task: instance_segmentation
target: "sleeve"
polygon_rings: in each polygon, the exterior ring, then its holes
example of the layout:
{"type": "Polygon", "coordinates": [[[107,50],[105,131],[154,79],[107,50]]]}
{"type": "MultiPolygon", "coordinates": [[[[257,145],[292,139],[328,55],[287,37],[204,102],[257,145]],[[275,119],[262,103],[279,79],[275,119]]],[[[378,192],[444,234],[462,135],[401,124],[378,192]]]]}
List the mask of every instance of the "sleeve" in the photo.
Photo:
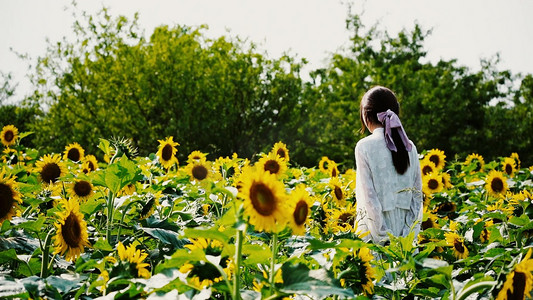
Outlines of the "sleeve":
{"type": "MultiPolygon", "coordinates": [[[[416,222],[413,228],[415,235],[415,239],[416,239],[420,231],[423,214],[423,203],[422,182],[420,164],[417,153],[416,148],[413,147],[414,154],[412,158],[412,163],[414,190],[412,193],[412,200],[410,206],[410,211],[408,217],[409,217],[408,224],[412,224],[416,222]]],[[[408,234],[411,228],[406,228],[407,232],[404,232],[404,235],[408,234]]]]}
{"type": "Polygon", "coordinates": [[[389,231],[385,224],[381,206],[375,190],[371,171],[366,157],[358,144],[355,148],[356,170],[357,173],[356,184],[357,216],[358,226],[360,231],[365,232],[370,231],[370,235],[366,236],[365,241],[371,240],[376,243],[381,243],[388,239],[387,231],[389,231]]]}

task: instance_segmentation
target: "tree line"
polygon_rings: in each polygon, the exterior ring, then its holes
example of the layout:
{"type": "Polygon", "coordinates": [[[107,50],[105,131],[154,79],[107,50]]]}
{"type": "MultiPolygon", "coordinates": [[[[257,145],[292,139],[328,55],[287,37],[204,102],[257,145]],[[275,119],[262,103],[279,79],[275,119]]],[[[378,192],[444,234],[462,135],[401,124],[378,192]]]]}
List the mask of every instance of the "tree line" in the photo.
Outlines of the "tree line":
{"type": "Polygon", "coordinates": [[[13,124],[21,130],[35,132],[23,142],[44,152],[62,152],[67,144],[78,141],[89,153],[99,154],[97,147],[100,138],[129,137],[142,155],[156,152],[159,140],[171,135],[180,144],[178,156],[183,162],[191,151],[198,150],[208,153],[211,159],[236,153],[240,156],[252,158],[279,141],[288,145],[292,162],[301,166],[315,166],[324,155],[347,168],[354,167],[353,149],[357,141],[368,133],[360,133],[359,102],[364,92],[374,85],[384,85],[395,91],[399,97],[401,108],[400,116],[408,134],[420,150],[437,148],[445,151],[449,160],[473,153],[481,154],[489,160],[517,152],[525,165],[533,165],[533,154],[530,150],[533,137],[533,78],[531,74],[523,75],[497,69],[498,59],[480,61],[481,69],[475,72],[453,60],[441,60],[435,63],[427,62],[424,41],[431,32],[417,26],[393,36],[375,26],[365,26],[357,15],[348,15],[346,24],[350,37],[348,45],[330,56],[325,67],[312,70],[308,80],[301,77],[306,61],[287,54],[277,58],[270,58],[254,44],[229,35],[208,39],[205,26],[193,27],[183,25],[157,27],[147,39],[137,25],[137,14],[131,19],[112,16],[103,8],[98,14],[78,16],[74,24],[76,39],[72,41],[64,40],[49,44],[46,54],[40,58],[31,76],[34,92],[16,105],[1,103],[14,93],[8,77],[3,74],[5,84],[0,87],[0,125],[13,124]]]}

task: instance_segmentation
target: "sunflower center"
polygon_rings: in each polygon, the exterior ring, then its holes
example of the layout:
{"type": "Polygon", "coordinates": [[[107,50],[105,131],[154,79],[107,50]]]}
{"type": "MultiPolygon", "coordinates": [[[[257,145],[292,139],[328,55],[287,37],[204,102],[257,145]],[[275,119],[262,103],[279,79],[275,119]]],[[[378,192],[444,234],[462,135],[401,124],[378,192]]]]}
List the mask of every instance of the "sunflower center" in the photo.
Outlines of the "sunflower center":
{"type": "Polygon", "coordinates": [[[90,183],[86,181],[82,180],[83,181],[79,181],[74,184],[74,191],[78,197],[85,197],[89,195],[91,193],[92,189],[92,187],[90,183]]]}
{"type": "Polygon", "coordinates": [[[454,204],[450,202],[446,202],[439,205],[438,210],[440,212],[451,212],[455,211],[455,204],[454,204]]]}
{"type": "Polygon", "coordinates": [[[13,131],[8,130],[8,131],[5,132],[4,136],[4,140],[7,142],[11,142],[14,138],[15,135],[14,135],[13,131]]]}
{"type": "Polygon", "coordinates": [[[277,150],[276,154],[280,156],[282,158],[286,158],[286,154],[284,150],[280,148],[280,149],[277,150]]]}
{"type": "Polygon", "coordinates": [[[148,217],[148,216],[150,213],[155,204],[155,199],[153,196],[143,207],[141,211],[141,217],[148,217]]]}
{"type": "Polygon", "coordinates": [[[70,248],[76,248],[80,246],[82,229],[81,228],[80,221],[76,215],[71,212],[66,219],[64,225],[62,225],[62,236],[65,241],[70,248]]]}
{"type": "Polygon", "coordinates": [[[368,268],[371,268],[366,263],[362,263],[360,266],[359,271],[359,277],[361,281],[361,285],[363,286],[369,282],[370,280],[367,275],[368,268]]]}
{"type": "Polygon", "coordinates": [[[272,174],[278,174],[280,167],[279,163],[275,160],[267,160],[264,165],[264,169],[265,171],[269,171],[272,174]]]}
{"type": "Polygon", "coordinates": [[[426,175],[432,172],[433,170],[434,169],[430,166],[427,165],[422,168],[422,172],[425,176],[426,175]]]}
{"type": "Polygon", "coordinates": [[[192,172],[193,177],[198,180],[202,180],[206,178],[208,173],[208,171],[206,167],[202,165],[195,165],[192,169],[191,174],[192,172]]]}
{"type": "Polygon", "coordinates": [[[342,213],[338,218],[342,223],[347,224],[351,224],[354,218],[353,214],[346,212],[344,213],[342,213]]]}
{"type": "Polygon", "coordinates": [[[508,298],[509,299],[525,299],[525,295],[526,279],[527,278],[525,274],[524,273],[515,271],[514,274],[512,288],[513,286],[513,291],[512,293],[510,288],[507,292],[508,298]]]}
{"type": "Polygon", "coordinates": [[[431,161],[437,166],[439,165],[440,159],[438,155],[433,155],[429,157],[430,162],[431,161]]]}
{"type": "Polygon", "coordinates": [[[342,200],[343,198],[343,193],[341,188],[337,186],[335,186],[334,189],[334,193],[337,200],[342,200]]]}
{"type": "Polygon", "coordinates": [[[435,179],[430,179],[428,182],[428,187],[432,190],[436,190],[438,188],[439,184],[437,180],[435,179]]]}
{"type": "Polygon", "coordinates": [[[79,149],[75,148],[73,148],[69,150],[67,155],[68,159],[69,159],[73,161],[79,161],[81,156],[80,153],[79,149]]]}
{"type": "Polygon", "coordinates": [[[465,251],[464,246],[462,242],[458,240],[455,240],[454,243],[454,247],[456,251],[460,253],[464,253],[465,251]]]}
{"type": "Polygon", "coordinates": [[[305,201],[301,200],[297,203],[297,204],[295,209],[293,213],[293,217],[295,222],[298,226],[300,226],[305,223],[308,213],[308,205],[305,201]]]}
{"type": "Polygon", "coordinates": [[[503,191],[504,187],[504,186],[503,182],[501,178],[494,178],[491,182],[491,186],[492,190],[496,192],[496,193],[500,193],[503,191]]]}
{"type": "Polygon", "coordinates": [[[88,165],[89,169],[92,171],[96,170],[96,167],[91,160],[90,162],[89,160],[88,165]]]}
{"type": "Polygon", "coordinates": [[[513,170],[512,166],[510,164],[506,164],[505,168],[505,172],[509,175],[511,175],[513,170]]]}
{"type": "Polygon", "coordinates": [[[15,200],[13,197],[13,192],[10,186],[7,185],[3,183],[0,183],[0,220],[2,220],[11,210],[15,200]]]}
{"type": "Polygon", "coordinates": [[[274,195],[271,189],[262,183],[257,183],[252,185],[250,189],[250,196],[252,204],[255,210],[260,214],[264,216],[270,216],[276,208],[276,200],[274,195]]]}
{"type": "Polygon", "coordinates": [[[56,182],[60,176],[61,174],[61,170],[59,166],[55,163],[49,163],[45,165],[44,165],[41,172],[41,178],[45,183],[56,182]]]}
{"type": "Polygon", "coordinates": [[[337,168],[333,168],[331,174],[332,177],[337,177],[337,168]]]}
{"type": "Polygon", "coordinates": [[[163,147],[161,156],[163,160],[168,161],[172,158],[173,154],[173,150],[171,145],[169,144],[167,144],[163,147]]]}
{"type": "Polygon", "coordinates": [[[430,219],[432,218],[428,218],[427,220],[422,222],[421,225],[422,229],[425,230],[431,228],[435,227],[434,226],[434,224],[433,220],[430,219]]]}
{"type": "Polygon", "coordinates": [[[220,276],[220,273],[216,267],[210,263],[197,262],[199,263],[195,263],[193,268],[190,273],[188,277],[198,277],[199,281],[201,282],[204,280],[209,280],[213,281],[214,280],[220,276]]]}

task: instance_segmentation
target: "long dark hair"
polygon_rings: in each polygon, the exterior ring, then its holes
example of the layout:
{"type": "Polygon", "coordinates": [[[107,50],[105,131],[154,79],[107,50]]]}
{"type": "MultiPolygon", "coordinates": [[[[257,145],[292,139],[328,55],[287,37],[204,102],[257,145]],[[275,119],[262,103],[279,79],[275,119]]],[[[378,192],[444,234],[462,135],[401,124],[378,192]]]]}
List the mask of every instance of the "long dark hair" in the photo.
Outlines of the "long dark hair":
{"type": "MultiPolygon", "coordinates": [[[[361,133],[364,133],[367,128],[366,123],[375,124],[381,124],[376,115],[380,112],[384,112],[389,109],[398,115],[399,115],[399,103],[395,94],[390,89],[380,86],[376,86],[367,91],[363,97],[360,104],[360,118],[362,126],[361,133]]],[[[394,142],[397,147],[397,151],[391,151],[393,163],[398,174],[404,174],[410,164],[408,153],[396,127],[391,129],[391,135],[394,142]]]]}

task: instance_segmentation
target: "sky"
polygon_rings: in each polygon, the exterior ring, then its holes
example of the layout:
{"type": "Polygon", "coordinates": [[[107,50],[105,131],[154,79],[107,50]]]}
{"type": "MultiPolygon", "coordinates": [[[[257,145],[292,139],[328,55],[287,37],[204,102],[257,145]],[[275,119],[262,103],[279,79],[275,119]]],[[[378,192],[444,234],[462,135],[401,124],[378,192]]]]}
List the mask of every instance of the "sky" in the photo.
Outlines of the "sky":
{"type": "MultiPolygon", "coordinates": [[[[533,73],[533,19],[529,17],[533,11],[533,0],[449,0],[445,1],[423,0],[271,0],[267,1],[245,0],[156,0],[152,1],[130,0],[78,0],[78,8],[93,14],[104,6],[108,7],[112,16],[123,15],[130,18],[138,11],[140,26],[148,37],[156,26],[181,24],[190,26],[209,25],[208,36],[213,37],[224,35],[239,36],[257,44],[259,50],[265,51],[270,58],[276,58],[285,53],[305,59],[309,62],[304,72],[325,66],[328,57],[349,42],[350,32],[346,30],[345,22],[350,2],[352,12],[360,14],[363,24],[369,27],[377,23],[380,30],[385,30],[394,35],[403,29],[412,30],[416,22],[424,29],[433,31],[424,42],[428,62],[457,59],[457,63],[468,67],[474,71],[480,69],[480,60],[494,58],[498,53],[500,58],[498,69],[524,74],[533,73]]],[[[71,9],[71,0],[0,0],[0,72],[12,74],[14,83],[18,83],[16,100],[30,93],[31,87],[27,78],[29,64],[34,65],[37,57],[46,55],[47,39],[54,43],[64,37],[73,38],[72,25],[74,21],[71,9]],[[28,54],[29,62],[19,59],[15,53],[28,54]]]]}

